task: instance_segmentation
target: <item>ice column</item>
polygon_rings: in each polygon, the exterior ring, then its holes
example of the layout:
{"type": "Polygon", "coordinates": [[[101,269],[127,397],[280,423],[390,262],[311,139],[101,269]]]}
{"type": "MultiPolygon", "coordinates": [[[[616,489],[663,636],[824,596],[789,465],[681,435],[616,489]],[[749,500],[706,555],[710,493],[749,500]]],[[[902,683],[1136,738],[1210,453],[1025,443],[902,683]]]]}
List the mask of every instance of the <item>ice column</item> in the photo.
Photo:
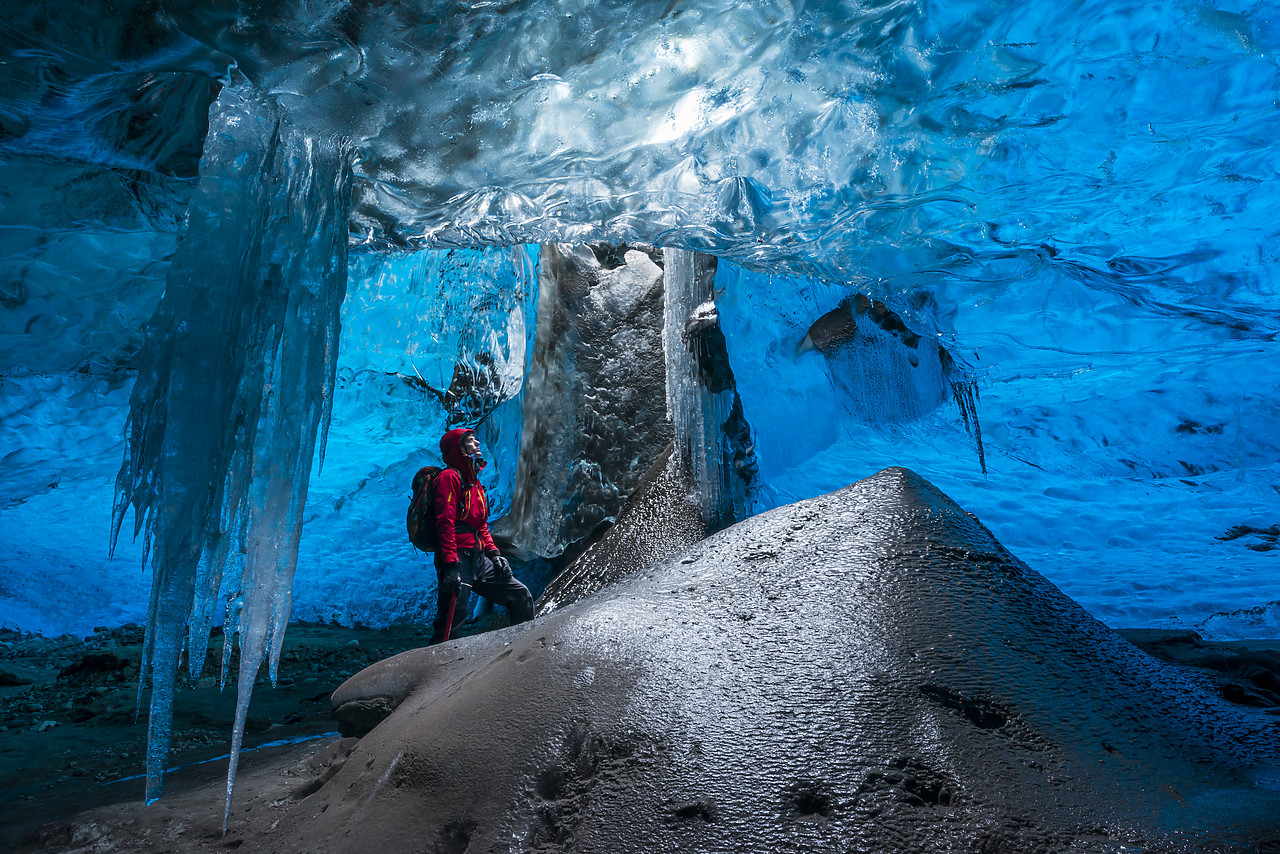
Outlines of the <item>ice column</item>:
{"type": "Polygon", "coordinates": [[[525,407],[516,489],[510,516],[499,529],[527,551],[548,557],[562,555],[569,545],[590,539],[605,519],[614,519],[651,464],[669,442],[663,370],[663,271],[646,252],[618,245],[597,244],[592,247],[547,244],[540,255],[537,333],[525,407]]]}
{"type": "Polygon", "coordinates": [[[665,249],[664,333],[668,412],[674,428],[676,455],[681,465],[687,467],[699,492],[697,499],[709,531],[717,530],[747,517],[752,511],[756,465],[753,444],[729,363],[725,338],[720,328],[713,290],[716,259],[693,251],[665,249]]]}
{"type": "Polygon", "coordinates": [[[249,698],[259,666],[268,658],[273,681],[291,601],[291,587],[312,460],[329,417],[339,332],[339,311],[345,292],[351,153],[346,141],[313,138],[281,116],[278,107],[243,84],[225,87],[211,109],[199,183],[190,206],[185,234],[172,263],[162,301],[148,328],[131,403],[126,454],[117,481],[113,544],[130,506],[134,511],[134,535],[144,534],[153,574],[141,684],[151,684],[146,799],[160,796],[169,747],[175,682],[183,655],[193,676],[202,671],[211,624],[225,612],[224,685],[233,633],[239,640],[238,705],[228,786],[228,804],[249,698]]]}

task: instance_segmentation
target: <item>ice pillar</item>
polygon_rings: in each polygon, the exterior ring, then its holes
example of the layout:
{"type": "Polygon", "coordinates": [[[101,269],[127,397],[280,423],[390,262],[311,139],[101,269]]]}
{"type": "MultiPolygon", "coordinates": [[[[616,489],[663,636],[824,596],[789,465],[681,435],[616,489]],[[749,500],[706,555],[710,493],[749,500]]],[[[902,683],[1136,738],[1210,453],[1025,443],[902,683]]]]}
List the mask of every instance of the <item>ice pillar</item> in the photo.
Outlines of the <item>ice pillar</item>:
{"type": "Polygon", "coordinates": [[[351,155],[346,141],[314,138],[289,122],[274,103],[243,85],[225,87],[212,108],[198,187],[191,202],[185,234],[172,263],[163,300],[149,326],[132,398],[125,457],[117,481],[114,539],[130,506],[134,511],[134,535],[144,531],[153,574],[141,685],[151,684],[146,800],[160,796],[169,747],[175,679],[184,654],[193,675],[202,671],[211,624],[225,611],[224,682],[233,632],[239,641],[238,705],[228,797],[252,685],[263,659],[269,659],[273,679],[291,603],[291,588],[312,461],[330,411],[339,331],[339,311],[345,291],[351,155]]]}
{"type": "Polygon", "coordinates": [[[602,244],[591,247],[547,244],[540,255],[537,333],[529,379],[515,493],[510,516],[498,529],[526,551],[547,557],[562,555],[569,546],[597,537],[603,522],[614,519],[651,464],[671,438],[664,414],[666,408],[662,348],[663,301],[662,272],[649,253],[632,247],[602,244]]]}
{"type": "Polygon", "coordinates": [[[744,416],[714,301],[713,285],[717,261],[713,257],[685,250],[665,249],[664,334],[668,411],[675,433],[675,453],[680,465],[686,466],[698,490],[698,503],[709,530],[718,530],[751,514],[757,467],[750,428],[744,416]]]}

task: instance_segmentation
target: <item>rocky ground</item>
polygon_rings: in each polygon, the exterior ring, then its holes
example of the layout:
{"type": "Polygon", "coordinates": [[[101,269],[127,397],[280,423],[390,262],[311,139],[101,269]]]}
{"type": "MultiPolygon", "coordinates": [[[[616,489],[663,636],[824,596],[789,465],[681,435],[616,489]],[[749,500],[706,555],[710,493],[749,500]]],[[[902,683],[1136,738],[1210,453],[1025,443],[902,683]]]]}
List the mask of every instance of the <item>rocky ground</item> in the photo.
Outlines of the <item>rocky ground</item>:
{"type": "MultiPolygon", "coordinates": [[[[136,711],[143,629],[128,624],[83,638],[68,636],[49,638],[0,629],[0,850],[12,850],[24,841],[36,842],[38,828],[89,808],[142,802],[149,691],[143,693],[141,714],[136,711]]],[[[275,689],[263,667],[248,711],[242,768],[255,764],[258,751],[278,758],[282,752],[304,753],[338,739],[328,697],[351,674],[383,658],[427,644],[431,626],[409,625],[376,630],[300,623],[288,627],[275,689]]],[[[218,689],[223,636],[214,632],[202,676],[194,680],[182,675],[176,698],[170,766],[191,769],[171,775],[162,803],[187,787],[224,775],[235,708],[235,686],[218,689]]],[[[464,635],[490,627],[484,618],[463,628],[464,635]]]]}
{"type": "MultiPolygon", "coordinates": [[[[328,698],[342,681],[368,664],[428,642],[430,626],[400,626],[377,630],[295,623],[288,628],[276,688],[267,683],[265,668],[251,703],[230,836],[221,837],[221,788],[234,712],[235,689],[220,691],[216,683],[223,638],[215,633],[203,677],[185,680],[176,700],[171,768],[165,796],[154,806],[142,809],[147,693],[140,716],[135,711],[143,630],[136,626],[102,629],[89,638],[50,638],[0,631],[0,850],[94,851],[94,820],[82,820],[89,810],[117,810],[116,821],[149,823],[156,850],[193,850],[234,845],[235,816],[277,805],[317,784],[326,767],[351,748],[338,738],[328,698]]],[[[1130,630],[1121,634],[1163,660],[1216,672],[1223,696],[1236,703],[1263,708],[1280,717],[1280,641],[1209,643],[1190,632],[1130,630]]],[[[466,626],[465,635],[492,627],[482,622],[466,626]]]]}

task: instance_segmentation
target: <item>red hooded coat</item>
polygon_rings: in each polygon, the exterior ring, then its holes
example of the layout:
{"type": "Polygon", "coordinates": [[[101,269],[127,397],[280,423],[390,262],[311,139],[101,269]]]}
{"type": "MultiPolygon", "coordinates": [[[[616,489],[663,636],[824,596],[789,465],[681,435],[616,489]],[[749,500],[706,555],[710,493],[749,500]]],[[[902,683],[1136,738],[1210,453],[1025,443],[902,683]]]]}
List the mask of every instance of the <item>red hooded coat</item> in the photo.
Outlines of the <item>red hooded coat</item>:
{"type": "MultiPolygon", "coordinates": [[[[447,467],[437,477],[435,483],[436,529],[440,545],[436,555],[440,563],[452,563],[459,561],[458,548],[479,548],[486,552],[498,552],[487,525],[488,513],[487,498],[477,476],[478,472],[472,458],[464,454],[460,447],[462,440],[475,431],[465,428],[457,428],[446,432],[440,443],[443,459],[447,467]],[[458,524],[470,525],[475,533],[467,529],[455,530],[458,524]]],[[[479,460],[479,468],[484,468],[484,460],[479,460]]]]}

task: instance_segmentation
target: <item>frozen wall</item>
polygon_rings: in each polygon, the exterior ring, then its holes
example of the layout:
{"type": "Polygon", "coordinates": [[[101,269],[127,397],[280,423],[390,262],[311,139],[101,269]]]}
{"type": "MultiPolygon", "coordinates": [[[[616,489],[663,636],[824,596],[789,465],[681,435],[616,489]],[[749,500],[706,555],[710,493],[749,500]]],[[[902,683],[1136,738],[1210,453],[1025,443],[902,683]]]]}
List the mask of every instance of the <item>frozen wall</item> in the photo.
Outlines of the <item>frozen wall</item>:
{"type": "Polygon", "coordinates": [[[881,290],[901,308],[907,325],[953,350],[979,388],[978,412],[986,470],[955,393],[922,415],[914,399],[898,413],[886,403],[870,422],[858,388],[835,373],[873,371],[903,386],[922,370],[883,342],[836,362],[803,345],[813,322],[850,295],[853,286],[756,273],[722,262],[716,279],[717,299],[746,413],[756,433],[762,497],[768,507],[836,489],[869,471],[897,463],[924,471],[994,531],[1001,540],[1109,625],[1192,625],[1209,634],[1255,636],[1276,631],[1273,588],[1277,578],[1275,543],[1280,449],[1276,431],[1280,409],[1265,388],[1280,380],[1280,361],[1273,346],[1229,326],[1168,315],[1162,306],[1139,306],[1094,292],[1070,266],[1028,266],[1026,290],[974,305],[937,299],[938,289],[881,290]],[[1231,615],[1245,604],[1256,611],[1231,615]]]}
{"type": "MultiPolygon", "coordinates": [[[[725,260],[715,298],[770,502],[847,482],[890,461],[915,466],[981,516],[1023,557],[1111,623],[1196,625],[1218,635],[1276,632],[1277,438],[1280,433],[1275,272],[1277,24],[1265,5],[956,2],[951,4],[521,2],[485,4],[327,2],[182,6],[45,0],[6,9],[0,113],[3,381],[0,468],[0,621],[52,633],[141,616],[148,583],[136,552],[105,561],[108,510],[142,326],[155,310],[190,199],[208,111],[231,69],[317,140],[348,139],[354,151],[350,242],[369,251],[625,239],[708,252],[725,260]],[[819,351],[795,352],[814,322],[856,293],[881,301],[963,361],[979,392],[987,476],[952,399],[892,423],[845,417],[851,387],[819,351]]],[[[312,489],[301,549],[295,614],[369,620],[417,612],[415,556],[381,529],[394,504],[398,469],[432,447],[415,414],[454,386],[456,359],[438,363],[341,362],[330,459],[312,489]]],[[[387,304],[414,292],[404,276],[383,277],[374,257],[353,265],[352,292],[380,279],[387,304]]],[[[494,448],[515,447],[516,397],[486,422],[494,448]]],[[[501,390],[503,368],[473,363],[470,384],[501,390]]],[[[464,419],[478,402],[463,392],[443,408],[464,419]]]]}
{"type": "Polygon", "coordinates": [[[749,517],[756,509],[757,466],[751,426],[745,417],[715,299],[714,282],[718,260],[700,253],[674,249],[668,250],[664,311],[663,349],[667,363],[667,411],[674,428],[673,468],[686,474],[694,486],[691,498],[700,508],[702,519],[709,531],[716,531],[749,517]]]}
{"type": "Polygon", "coordinates": [[[662,350],[664,271],[654,260],[662,261],[662,252],[614,245],[568,246],[551,244],[540,255],[537,338],[524,407],[524,431],[519,449],[518,480],[510,516],[496,528],[525,555],[558,556],[572,545],[597,534],[602,523],[612,520],[671,435],[663,392],[665,372],[662,350]]]}
{"type": "Polygon", "coordinates": [[[421,466],[441,463],[438,441],[447,428],[462,425],[475,427],[489,461],[482,479],[491,497],[491,512],[495,519],[509,512],[521,439],[523,388],[532,346],[537,306],[537,246],[481,250],[450,249],[389,256],[363,253],[352,256],[349,293],[342,312],[343,339],[338,364],[333,416],[325,465],[313,479],[294,597],[295,618],[380,625],[399,620],[430,621],[435,608],[435,575],[428,557],[409,544],[403,524],[413,475],[421,466]]]}

